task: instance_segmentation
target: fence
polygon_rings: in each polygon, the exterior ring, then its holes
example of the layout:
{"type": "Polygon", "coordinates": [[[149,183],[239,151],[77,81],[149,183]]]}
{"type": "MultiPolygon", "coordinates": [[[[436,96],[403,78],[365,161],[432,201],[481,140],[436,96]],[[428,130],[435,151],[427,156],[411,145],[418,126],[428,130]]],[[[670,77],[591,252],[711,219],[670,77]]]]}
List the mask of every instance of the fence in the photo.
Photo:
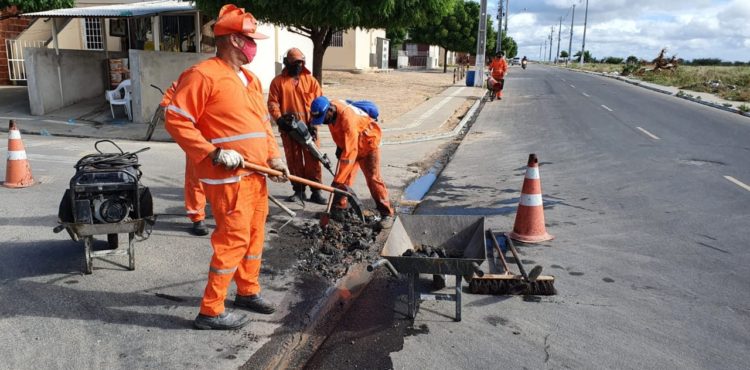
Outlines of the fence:
{"type": "Polygon", "coordinates": [[[26,71],[24,63],[23,49],[31,47],[36,48],[44,48],[46,45],[46,41],[28,40],[18,40],[8,39],[6,41],[8,62],[9,78],[12,81],[26,81],[26,71]]]}

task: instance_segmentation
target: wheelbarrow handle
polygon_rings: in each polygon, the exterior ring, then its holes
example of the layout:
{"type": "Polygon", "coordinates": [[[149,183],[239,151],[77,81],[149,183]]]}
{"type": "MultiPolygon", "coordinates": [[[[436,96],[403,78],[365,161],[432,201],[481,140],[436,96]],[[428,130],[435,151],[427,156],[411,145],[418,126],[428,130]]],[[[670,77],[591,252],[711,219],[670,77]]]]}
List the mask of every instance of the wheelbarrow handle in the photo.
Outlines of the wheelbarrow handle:
{"type": "MultiPolygon", "coordinates": [[[[348,192],[320,183],[296,176],[290,174],[288,177],[290,181],[302,184],[318,189],[333,193],[339,194],[347,197],[352,196],[348,192]]],[[[250,169],[273,176],[283,176],[282,172],[277,170],[262,166],[251,163],[247,161],[243,161],[243,168],[250,169]]]]}

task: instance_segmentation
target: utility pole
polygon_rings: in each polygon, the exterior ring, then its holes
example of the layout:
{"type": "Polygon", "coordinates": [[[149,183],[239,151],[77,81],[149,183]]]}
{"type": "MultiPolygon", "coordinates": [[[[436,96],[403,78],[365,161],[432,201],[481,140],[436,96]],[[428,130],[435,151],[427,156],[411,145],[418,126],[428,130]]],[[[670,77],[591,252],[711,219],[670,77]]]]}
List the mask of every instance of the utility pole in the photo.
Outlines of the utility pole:
{"type": "Polygon", "coordinates": [[[502,28],[503,22],[503,0],[499,0],[498,9],[497,19],[498,21],[498,31],[496,43],[496,48],[495,52],[497,53],[503,50],[502,47],[502,36],[503,32],[502,28]]]}
{"type": "Polygon", "coordinates": [[[542,60],[542,44],[540,43],[539,57],[538,61],[541,62],[542,60]]]}
{"type": "Polygon", "coordinates": [[[586,33],[587,21],[588,1],[589,0],[586,0],[585,16],[584,23],[583,40],[582,44],[582,48],[580,58],[580,64],[582,65],[584,64],[585,44],[586,33]]]}
{"type": "Polygon", "coordinates": [[[478,28],[477,46],[475,66],[475,75],[474,86],[478,87],[482,87],[484,82],[484,72],[485,62],[487,22],[487,0],[481,0],[480,5],[479,23],[478,28]]]}
{"type": "Polygon", "coordinates": [[[557,64],[557,60],[559,59],[560,51],[561,32],[562,17],[561,15],[558,30],[558,38],[557,49],[557,53],[555,56],[555,64],[557,64]]]}
{"type": "Polygon", "coordinates": [[[575,4],[573,4],[573,7],[571,21],[570,33],[569,44],[568,56],[566,59],[566,67],[568,63],[568,62],[572,57],[572,44],[573,32],[575,9],[575,4]]]}
{"type": "Polygon", "coordinates": [[[547,51],[547,41],[545,38],[544,43],[544,52],[543,57],[544,59],[540,58],[540,62],[542,62],[546,59],[547,51]]]}
{"type": "Polygon", "coordinates": [[[552,62],[552,44],[553,40],[554,26],[552,26],[549,38],[549,57],[548,61],[551,62],[552,62]]]}

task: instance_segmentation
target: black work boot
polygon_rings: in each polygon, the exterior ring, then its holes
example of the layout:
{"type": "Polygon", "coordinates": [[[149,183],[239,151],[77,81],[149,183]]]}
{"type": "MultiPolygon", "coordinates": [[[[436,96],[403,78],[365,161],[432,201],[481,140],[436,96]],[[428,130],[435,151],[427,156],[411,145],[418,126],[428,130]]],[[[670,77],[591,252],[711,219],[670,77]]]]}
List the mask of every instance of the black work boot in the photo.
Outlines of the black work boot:
{"type": "Polygon", "coordinates": [[[243,313],[230,313],[226,311],[217,316],[210,316],[199,314],[194,321],[194,328],[201,330],[233,330],[241,328],[249,322],[249,319],[247,315],[243,313]]]}
{"type": "Polygon", "coordinates": [[[194,222],[191,230],[192,234],[196,235],[197,236],[204,236],[209,234],[209,232],[208,228],[203,220],[198,221],[194,222]]]}
{"type": "Polygon", "coordinates": [[[326,205],[328,200],[324,197],[323,197],[320,190],[313,190],[309,199],[312,202],[321,205],[326,205]]]}
{"type": "Polygon", "coordinates": [[[275,305],[264,299],[259,295],[242,296],[238,294],[234,302],[235,306],[248,309],[260,313],[265,314],[269,314],[274,313],[276,309],[275,305]]]}
{"type": "Polygon", "coordinates": [[[293,194],[285,199],[287,200],[285,201],[295,203],[300,203],[304,204],[305,198],[306,200],[305,191],[303,190],[295,190],[294,194],[293,194]]]}

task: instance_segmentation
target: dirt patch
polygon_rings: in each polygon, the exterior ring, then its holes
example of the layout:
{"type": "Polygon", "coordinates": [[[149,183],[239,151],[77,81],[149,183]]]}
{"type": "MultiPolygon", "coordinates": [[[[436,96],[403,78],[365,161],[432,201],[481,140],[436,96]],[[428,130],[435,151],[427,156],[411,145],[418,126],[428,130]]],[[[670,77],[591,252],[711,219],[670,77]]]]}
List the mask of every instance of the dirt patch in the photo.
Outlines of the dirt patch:
{"type": "Polygon", "coordinates": [[[323,71],[323,91],[326,96],[337,99],[370,100],[376,103],[380,110],[380,121],[388,122],[406,113],[426,100],[438,94],[453,84],[453,73],[447,73],[427,71],[394,71],[387,73],[364,73],[360,74],[338,71],[323,71]]]}
{"type": "MultiPolygon", "coordinates": [[[[477,99],[467,99],[452,115],[446,122],[441,125],[438,129],[429,131],[429,135],[435,135],[447,133],[453,130],[465,116],[477,99]]],[[[389,138],[390,141],[399,141],[416,139],[424,137],[426,133],[424,132],[409,132],[389,138]]]]}

